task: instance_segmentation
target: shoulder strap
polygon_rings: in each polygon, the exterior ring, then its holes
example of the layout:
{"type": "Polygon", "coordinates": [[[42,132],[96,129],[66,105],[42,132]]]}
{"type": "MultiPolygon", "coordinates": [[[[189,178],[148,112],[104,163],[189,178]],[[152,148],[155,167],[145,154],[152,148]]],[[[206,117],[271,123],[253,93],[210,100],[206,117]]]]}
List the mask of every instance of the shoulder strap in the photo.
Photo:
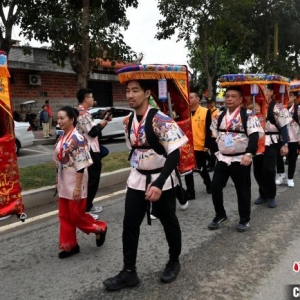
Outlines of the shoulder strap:
{"type": "Polygon", "coordinates": [[[216,108],[212,111],[209,112],[212,114],[214,113],[212,112],[214,112],[218,109],[216,108]]]}
{"type": "Polygon", "coordinates": [[[227,109],[224,109],[220,115],[219,116],[217,122],[217,130],[219,131],[220,126],[223,119],[226,113],[227,109]]]}
{"type": "Polygon", "coordinates": [[[296,123],[297,122],[298,125],[300,125],[299,123],[298,108],[298,104],[294,104],[294,108],[293,119],[296,123]]]}
{"type": "Polygon", "coordinates": [[[156,114],[158,111],[159,110],[155,108],[151,108],[148,113],[146,117],[145,125],[145,129],[146,137],[147,141],[152,149],[157,153],[161,155],[165,155],[166,153],[165,149],[164,148],[159,141],[153,129],[153,123],[152,125],[153,118],[156,114]]]}
{"type": "Polygon", "coordinates": [[[133,119],[134,115],[133,111],[129,117],[129,119],[127,125],[127,129],[128,139],[130,143],[130,133],[133,119]]]}
{"type": "Polygon", "coordinates": [[[268,108],[267,115],[267,120],[271,122],[271,124],[276,125],[276,121],[274,115],[274,108],[276,104],[274,101],[272,101],[269,106],[268,108]]]}
{"type": "MultiPolygon", "coordinates": [[[[150,147],[144,146],[136,146],[130,145],[132,146],[132,150],[130,152],[128,160],[130,160],[132,154],[135,149],[152,149],[157,153],[161,155],[166,155],[166,152],[164,148],[160,143],[153,129],[152,122],[153,118],[158,111],[159,110],[155,108],[151,108],[148,112],[145,123],[145,129],[146,139],[150,147]]],[[[130,141],[130,133],[134,114],[132,113],[129,118],[127,126],[129,143],[130,141]]]]}
{"type": "Polygon", "coordinates": [[[248,137],[247,128],[247,124],[248,118],[247,109],[246,109],[243,107],[241,107],[240,112],[240,114],[242,122],[243,128],[247,137],[248,137]]]}

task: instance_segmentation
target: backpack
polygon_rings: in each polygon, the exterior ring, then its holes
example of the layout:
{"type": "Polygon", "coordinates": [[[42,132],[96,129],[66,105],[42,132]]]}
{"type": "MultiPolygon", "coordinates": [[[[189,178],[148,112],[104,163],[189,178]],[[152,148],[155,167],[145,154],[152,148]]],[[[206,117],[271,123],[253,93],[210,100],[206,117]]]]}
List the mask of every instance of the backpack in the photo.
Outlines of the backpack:
{"type": "MultiPolygon", "coordinates": [[[[132,155],[135,149],[153,149],[157,154],[167,156],[167,154],[164,148],[159,141],[153,129],[152,122],[153,118],[159,110],[160,109],[152,108],[148,111],[145,122],[145,129],[146,139],[149,145],[150,146],[137,146],[131,145],[132,148],[129,154],[128,160],[130,161],[132,155]]],[[[183,205],[187,202],[185,192],[182,186],[182,183],[180,175],[177,167],[176,165],[175,170],[176,176],[178,180],[180,188],[178,190],[177,188],[176,196],[178,199],[181,205],[183,205]]],[[[134,114],[132,113],[129,118],[127,127],[128,133],[128,139],[130,142],[130,133],[134,114]]]]}
{"type": "MultiPolygon", "coordinates": [[[[148,113],[146,118],[145,125],[145,129],[146,139],[149,145],[150,146],[135,146],[131,145],[132,149],[129,155],[129,161],[132,155],[132,154],[135,149],[153,149],[157,154],[166,156],[167,155],[165,150],[163,146],[161,145],[156,136],[152,126],[152,122],[153,118],[158,111],[159,110],[155,108],[151,108],[148,113]]],[[[130,142],[130,133],[134,114],[132,113],[129,118],[128,125],[128,138],[130,142]]]]}
{"type": "Polygon", "coordinates": [[[241,107],[240,110],[240,114],[242,122],[242,125],[245,131],[234,130],[230,130],[220,129],[220,126],[223,119],[227,111],[227,109],[224,109],[220,115],[217,121],[217,130],[223,132],[227,131],[230,132],[241,133],[245,133],[248,138],[247,128],[247,124],[248,118],[247,110],[243,107],[241,107]]]}

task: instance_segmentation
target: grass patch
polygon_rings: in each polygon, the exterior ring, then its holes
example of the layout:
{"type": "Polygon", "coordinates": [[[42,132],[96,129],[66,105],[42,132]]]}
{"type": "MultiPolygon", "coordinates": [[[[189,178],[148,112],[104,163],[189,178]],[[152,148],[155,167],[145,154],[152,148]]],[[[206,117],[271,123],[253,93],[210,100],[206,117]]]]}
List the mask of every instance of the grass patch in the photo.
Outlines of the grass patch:
{"type": "MultiPolygon", "coordinates": [[[[20,181],[21,186],[23,191],[40,188],[45,186],[49,186],[54,185],[56,174],[56,168],[54,162],[47,163],[35,166],[31,166],[19,169],[20,181]]],[[[128,151],[117,153],[111,153],[102,160],[102,173],[110,172],[124,168],[131,167],[128,160],[128,151]]]]}

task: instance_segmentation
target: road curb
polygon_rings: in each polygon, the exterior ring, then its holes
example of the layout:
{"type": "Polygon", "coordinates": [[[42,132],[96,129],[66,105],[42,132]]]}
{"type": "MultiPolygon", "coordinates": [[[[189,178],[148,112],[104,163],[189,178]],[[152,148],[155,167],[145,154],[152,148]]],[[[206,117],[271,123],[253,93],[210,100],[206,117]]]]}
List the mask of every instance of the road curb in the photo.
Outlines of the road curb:
{"type": "MultiPolygon", "coordinates": [[[[49,186],[41,188],[22,192],[22,196],[23,202],[26,210],[32,208],[57,201],[57,196],[53,197],[55,190],[55,186],[49,186]]],[[[112,186],[117,184],[124,183],[124,187],[125,189],[125,184],[129,175],[131,168],[125,168],[113,172],[105,173],[101,174],[101,178],[99,186],[99,189],[112,186]]]]}
{"type": "Polygon", "coordinates": [[[46,138],[42,139],[35,139],[33,145],[54,145],[56,140],[56,139],[52,137],[47,139],[46,138]]]}

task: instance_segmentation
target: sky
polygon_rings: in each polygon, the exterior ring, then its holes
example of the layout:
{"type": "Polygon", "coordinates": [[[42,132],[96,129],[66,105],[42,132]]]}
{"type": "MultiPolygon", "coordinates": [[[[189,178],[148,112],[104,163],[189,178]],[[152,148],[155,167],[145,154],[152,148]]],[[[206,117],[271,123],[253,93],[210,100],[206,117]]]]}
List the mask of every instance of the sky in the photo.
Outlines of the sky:
{"type": "Polygon", "coordinates": [[[157,31],[156,25],[161,18],[160,12],[157,7],[157,0],[140,0],[139,5],[137,9],[129,8],[127,11],[127,17],[130,21],[130,25],[127,31],[124,32],[125,41],[135,52],[140,53],[140,52],[144,53],[144,57],[142,63],[182,64],[187,65],[187,50],[185,47],[185,43],[182,41],[176,43],[177,36],[173,36],[171,39],[163,40],[158,40],[154,38],[157,31]]]}
{"type": "MultiPolygon", "coordinates": [[[[171,39],[163,40],[158,40],[154,38],[157,31],[156,23],[162,18],[157,7],[157,0],[139,0],[139,5],[137,9],[131,8],[127,8],[127,18],[129,19],[130,23],[128,30],[123,32],[125,42],[138,54],[142,52],[144,55],[142,62],[144,64],[156,63],[167,64],[180,64],[187,65],[187,50],[183,41],[179,42],[176,42],[177,36],[173,36],[171,39]]],[[[18,36],[19,30],[16,26],[13,30],[13,38],[17,40],[22,39],[18,36]]],[[[29,43],[35,47],[40,47],[41,44],[33,40],[29,43]]]]}

